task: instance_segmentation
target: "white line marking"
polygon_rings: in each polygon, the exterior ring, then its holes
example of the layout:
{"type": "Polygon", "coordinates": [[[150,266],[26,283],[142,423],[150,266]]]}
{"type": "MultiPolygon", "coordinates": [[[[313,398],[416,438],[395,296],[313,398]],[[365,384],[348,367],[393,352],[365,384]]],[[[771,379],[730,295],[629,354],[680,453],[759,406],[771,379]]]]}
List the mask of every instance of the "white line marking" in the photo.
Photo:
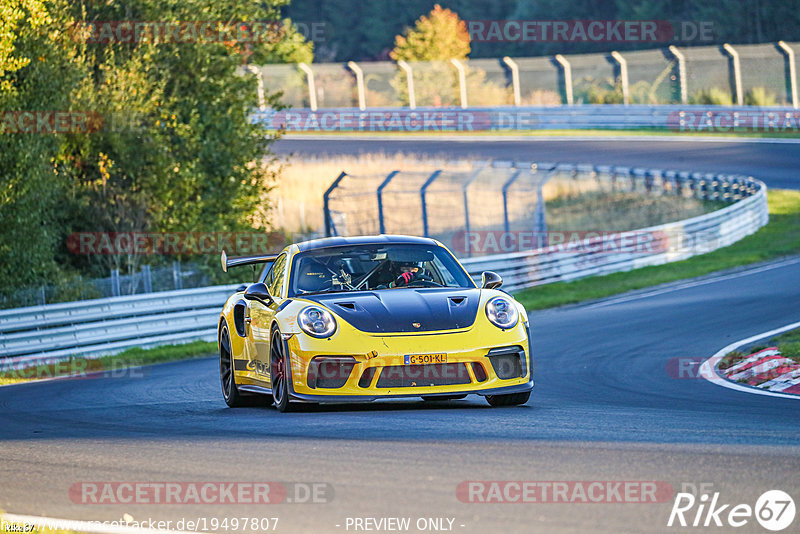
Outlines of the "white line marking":
{"type": "Polygon", "coordinates": [[[791,399],[800,400],[800,395],[786,394],[764,390],[731,382],[723,378],[717,374],[716,369],[717,364],[725,355],[741,346],[788,331],[793,329],[800,328],[800,322],[796,322],[770,331],[755,335],[733,343],[720,350],[710,358],[704,361],[700,369],[700,375],[710,382],[719,386],[735,390],[749,393],[791,399]]]}
{"type": "MultiPolygon", "coordinates": [[[[0,517],[1,520],[9,524],[26,525],[32,525],[42,529],[68,530],[72,531],[103,534],[187,534],[183,531],[176,531],[162,530],[122,525],[112,525],[111,522],[71,520],[46,517],[13,514],[3,513],[0,517]]],[[[118,520],[116,523],[122,522],[118,520]]]]}
{"type": "Polygon", "coordinates": [[[528,136],[494,135],[405,135],[367,134],[362,135],[310,134],[289,133],[283,136],[283,139],[293,140],[326,141],[334,140],[347,141],[368,141],[372,140],[418,141],[475,142],[501,142],[505,141],[520,142],[558,142],[569,141],[590,142],[594,141],[655,142],[677,142],[690,143],[695,142],[718,143],[789,144],[800,144],[800,138],[772,138],[738,137],[691,136],[639,135],[589,136],[572,136],[555,134],[551,136],[532,135],[528,136]]]}
{"type": "Polygon", "coordinates": [[[623,297],[612,297],[606,300],[585,306],[585,308],[594,308],[617,304],[650,297],[690,288],[747,276],[800,263],[800,258],[792,258],[794,259],[783,260],[763,266],[706,279],[691,281],[656,290],[623,297]]]}

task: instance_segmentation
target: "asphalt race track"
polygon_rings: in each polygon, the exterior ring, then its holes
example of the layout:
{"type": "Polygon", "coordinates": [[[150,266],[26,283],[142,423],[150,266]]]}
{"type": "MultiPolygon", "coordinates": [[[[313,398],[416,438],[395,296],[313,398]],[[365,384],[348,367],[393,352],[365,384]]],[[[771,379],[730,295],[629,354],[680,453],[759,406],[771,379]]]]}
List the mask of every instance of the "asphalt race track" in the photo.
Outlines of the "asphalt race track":
{"type": "MultiPolygon", "coordinates": [[[[136,520],[242,517],[279,517],[277,532],[347,532],[347,517],[410,517],[413,533],[418,518],[452,518],[457,533],[608,532],[703,532],[703,528],[666,527],[673,499],[657,504],[489,504],[460,502],[455,491],[462,481],[665,481],[676,490],[706,484],[724,503],[753,505],[763,492],[776,488],[800,498],[800,401],[754,395],[719,387],[701,379],[678,379],[666,369],[671,358],[707,357],[731,342],[800,320],[800,257],[585,304],[532,313],[536,386],[528,406],[492,409],[479,397],[447,402],[391,401],[362,405],[307,407],[296,413],[280,414],[271,407],[228,409],[222,401],[215,358],[164,364],[132,371],[124,376],[25,384],[0,388],[0,509],[14,513],[78,519],[117,520],[126,512],[136,520]],[[79,504],[70,499],[70,486],[83,482],[265,481],[329,483],[333,490],[328,502],[311,504],[217,505],[79,504]]],[[[752,173],[774,186],[794,185],[800,156],[796,145],[627,145],[605,141],[581,144],[580,160],[604,163],[663,165],[678,152],[686,156],[668,167],[733,171],[737,161],[747,161],[752,173]]],[[[457,144],[383,142],[380,149],[437,153],[446,145],[451,156],[491,152],[496,157],[510,157],[510,143],[457,144]]],[[[574,161],[567,142],[539,143],[523,144],[530,159],[574,161]]],[[[314,141],[282,141],[279,150],[316,151],[314,141]]],[[[342,144],[331,150],[360,152],[367,141],[342,144]]],[[[753,518],[736,532],[767,532],[753,518]]],[[[797,519],[786,532],[797,532],[797,519]]]]}
{"type": "Polygon", "coordinates": [[[727,343],[798,319],[800,308],[800,259],[766,270],[683,288],[677,283],[671,291],[531,314],[535,344],[535,394],[525,408],[491,409],[479,398],[433,404],[411,401],[309,409],[293,414],[279,414],[272,408],[226,409],[219,393],[217,362],[213,359],[158,365],[130,377],[56,381],[0,388],[0,433],[3,462],[0,508],[17,513],[88,519],[117,519],[127,512],[137,519],[262,514],[279,517],[283,532],[337,532],[351,516],[456,517],[457,532],[644,532],[665,531],[671,504],[470,504],[457,501],[455,487],[464,480],[651,480],[668,482],[677,490],[683,484],[711,483],[727,502],[753,502],[765,490],[778,488],[795,495],[800,491],[800,417],[796,400],[757,396],[721,388],[701,379],[675,379],[665,370],[669,358],[709,355],[727,343]],[[171,505],[74,505],[68,494],[71,484],[83,481],[203,481],[207,480],[321,482],[332,484],[336,496],[328,504],[282,504],[271,507],[171,505]]]}
{"type": "Polygon", "coordinates": [[[354,136],[307,136],[293,135],[281,140],[275,144],[275,151],[282,154],[295,153],[299,155],[360,154],[377,152],[440,155],[447,158],[467,158],[524,161],[583,163],[638,166],[678,170],[729,173],[751,175],[764,181],[772,188],[800,188],[800,138],[777,143],[769,143],[762,139],[735,141],[726,140],[712,141],[703,138],[687,140],[670,137],[653,140],[643,136],[632,136],[615,140],[599,138],[548,138],[536,136],[525,139],[506,139],[501,136],[493,137],[452,138],[440,140],[433,136],[412,138],[408,141],[398,138],[370,139],[354,136]]]}

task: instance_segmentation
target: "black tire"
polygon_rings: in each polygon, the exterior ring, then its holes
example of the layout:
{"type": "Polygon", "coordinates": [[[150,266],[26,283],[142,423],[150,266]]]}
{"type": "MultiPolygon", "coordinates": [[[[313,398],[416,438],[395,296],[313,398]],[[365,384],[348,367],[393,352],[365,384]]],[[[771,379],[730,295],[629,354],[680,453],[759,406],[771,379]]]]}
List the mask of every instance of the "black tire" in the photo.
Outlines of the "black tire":
{"type": "Polygon", "coordinates": [[[220,367],[220,379],[223,398],[229,407],[262,406],[268,404],[268,399],[265,395],[245,394],[239,392],[235,379],[229,333],[227,324],[223,324],[219,337],[220,367]]]}
{"type": "Polygon", "coordinates": [[[509,406],[513,406],[525,404],[530,399],[531,391],[500,395],[487,395],[486,399],[489,404],[494,407],[509,406]]]}
{"type": "Polygon", "coordinates": [[[454,394],[452,395],[426,396],[422,396],[423,401],[441,401],[458,400],[466,398],[468,394],[454,394]]]}
{"type": "Polygon", "coordinates": [[[289,399],[288,384],[291,379],[291,370],[284,343],[279,329],[274,327],[271,335],[270,352],[270,367],[273,401],[278,412],[285,412],[290,411],[292,406],[289,399]]]}

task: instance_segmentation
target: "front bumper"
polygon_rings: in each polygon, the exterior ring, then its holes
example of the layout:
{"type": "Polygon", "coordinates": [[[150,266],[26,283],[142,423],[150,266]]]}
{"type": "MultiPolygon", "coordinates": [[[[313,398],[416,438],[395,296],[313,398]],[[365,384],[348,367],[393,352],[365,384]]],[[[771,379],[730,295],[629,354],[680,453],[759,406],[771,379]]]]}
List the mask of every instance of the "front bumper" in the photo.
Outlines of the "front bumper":
{"type": "Polygon", "coordinates": [[[412,334],[371,335],[349,328],[341,329],[331,339],[318,339],[302,334],[294,334],[285,341],[291,363],[290,396],[295,399],[316,402],[366,402],[379,399],[462,394],[497,395],[530,391],[533,387],[531,346],[528,328],[521,322],[515,327],[504,332],[489,324],[477,324],[466,330],[412,334]],[[416,354],[446,354],[447,364],[406,365],[405,356],[416,354]]]}

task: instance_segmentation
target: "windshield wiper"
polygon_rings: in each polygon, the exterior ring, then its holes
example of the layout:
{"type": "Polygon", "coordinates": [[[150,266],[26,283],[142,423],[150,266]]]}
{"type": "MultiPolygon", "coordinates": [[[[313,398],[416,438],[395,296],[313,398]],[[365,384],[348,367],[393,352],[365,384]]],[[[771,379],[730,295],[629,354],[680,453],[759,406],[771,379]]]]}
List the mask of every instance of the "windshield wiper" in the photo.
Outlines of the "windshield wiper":
{"type": "Polygon", "coordinates": [[[309,295],[313,295],[329,293],[348,292],[353,291],[345,288],[330,288],[325,290],[313,291],[307,292],[305,291],[299,294],[299,296],[309,295]]]}

